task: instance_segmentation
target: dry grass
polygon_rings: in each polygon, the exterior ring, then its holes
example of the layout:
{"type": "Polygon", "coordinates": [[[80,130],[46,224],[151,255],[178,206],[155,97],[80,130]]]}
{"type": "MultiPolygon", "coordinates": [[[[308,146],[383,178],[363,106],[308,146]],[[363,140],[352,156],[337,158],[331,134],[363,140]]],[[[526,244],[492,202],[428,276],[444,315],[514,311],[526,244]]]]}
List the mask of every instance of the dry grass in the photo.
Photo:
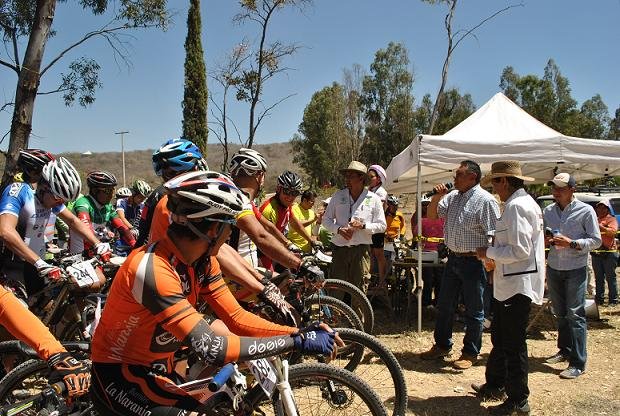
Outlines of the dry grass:
{"type": "MultiPolygon", "coordinates": [[[[528,340],[528,347],[530,371],[529,378],[531,415],[620,415],[620,356],[619,352],[620,338],[620,307],[601,307],[601,322],[589,322],[588,337],[588,364],[586,374],[574,380],[562,380],[557,375],[566,367],[566,363],[551,366],[544,363],[545,358],[555,354],[557,337],[552,316],[548,314],[537,322],[536,330],[528,340]]],[[[453,356],[445,361],[428,362],[420,359],[418,353],[427,349],[433,344],[433,321],[425,318],[422,334],[415,333],[415,326],[408,326],[400,316],[395,320],[379,310],[376,331],[383,342],[388,345],[399,360],[405,372],[409,393],[409,414],[422,415],[487,415],[486,407],[500,402],[481,403],[470,388],[470,384],[484,382],[484,368],[491,346],[489,333],[484,333],[481,360],[472,368],[463,372],[452,369],[449,361],[457,358],[453,356]]],[[[455,346],[453,350],[456,356],[462,347],[463,327],[457,321],[454,334],[455,346]]],[[[412,315],[412,323],[417,318],[412,315]]]]}

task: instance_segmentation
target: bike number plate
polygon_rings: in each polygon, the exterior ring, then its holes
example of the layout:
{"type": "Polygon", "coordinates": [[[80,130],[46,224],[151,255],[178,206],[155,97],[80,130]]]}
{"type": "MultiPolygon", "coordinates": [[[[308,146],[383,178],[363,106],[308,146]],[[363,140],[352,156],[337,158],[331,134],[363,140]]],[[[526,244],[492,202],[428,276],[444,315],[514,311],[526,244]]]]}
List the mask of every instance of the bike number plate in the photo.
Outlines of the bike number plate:
{"type": "Polygon", "coordinates": [[[316,251],[318,252],[314,256],[320,261],[324,263],[331,263],[332,261],[332,256],[330,256],[320,251],[316,251]]]}
{"type": "Polygon", "coordinates": [[[250,369],[256,380],[257,380],[268,397],[272,398],[271,397],[276,385],[277,379],[275,368],[273,366],[268,360],[264,359],[260,359],[256,360],[252,360],[248,361],[248,365],[250,369]]]}
{"type": "Polygon", "coordinates": [[[82,261],[66,267],[67,272],[71,275],[73,282],[77,284],[81,288],[90,286],[94,284],[100,280],[92,264],[88,261],[82,261]]]}

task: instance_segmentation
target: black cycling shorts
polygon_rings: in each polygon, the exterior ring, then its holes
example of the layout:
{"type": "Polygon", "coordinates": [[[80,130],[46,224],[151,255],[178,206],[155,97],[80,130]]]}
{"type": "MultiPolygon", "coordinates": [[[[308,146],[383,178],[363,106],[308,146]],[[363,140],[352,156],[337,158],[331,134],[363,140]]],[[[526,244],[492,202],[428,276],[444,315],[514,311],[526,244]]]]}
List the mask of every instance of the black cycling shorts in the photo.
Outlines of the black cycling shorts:
{"type": "Polygon", "coordinates": [[[385,237],[385,233],[378,233],[372,235],[372,243],[371,247],[374,248],[383,248],[384,246],[385,237]]]}
{"type": "Polygon", "coordinates": [[[150,368],[138,365],[93,363],[90,394],[93,404],[100,415],[155,416],[179,416],[188,414],[188,411],[202,412],[207,410],[202,408],[201,403],[181,390],[170,378],[153,373],[150,368]]]}

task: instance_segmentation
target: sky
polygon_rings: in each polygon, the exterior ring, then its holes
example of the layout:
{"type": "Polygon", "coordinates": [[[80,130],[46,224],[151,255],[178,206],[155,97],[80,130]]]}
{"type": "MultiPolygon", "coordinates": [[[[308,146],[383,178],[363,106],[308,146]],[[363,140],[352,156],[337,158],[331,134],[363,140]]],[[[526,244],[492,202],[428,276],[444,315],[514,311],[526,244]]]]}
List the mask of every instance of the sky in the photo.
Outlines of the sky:
{"type": "MultiPolygon", "coordinates": [[[[426,92],[434,97],[438,88],[447,42],[443,21],[447,10],[446,5],[429,5],[418,0],[315,0],[314,5],[302,11],[286,10],[274,16],[270,24],[267,40],[298,44],[302,48],[283,63],[292,70],[271,80],[264,86],[264,103],[269,105],[290,94],[295,95],[272,110],[256,132],[256,143],[263,144],[290,140],[296,132],[306,106],[315,92],[342,79],[343,69],[359,64],[368,71],[377,50],[387,47],[390,41],[403,43],[408,50],[415,81],[412,89],[418,103],[426,92]]],[[[155,30],[134,31],[126,38],[131,67],[118,62],[103,39],[93,40],[74,50],[41,80],[41,91],[53,89],[70,61],[83,56],[93,58],[101,65],[100,79],[104,86],[96,92],[96,102],[90,107],[66,107],[59,95],[39,96],[36,100],[30,146],[44,148],[55,153],[70,151],[85,152],[121,151],[121,139],[115,132],[130,131],[124,137],[125,150],[153,149],[167,139],[181,136],[183,87],[187,6],[186,1],[168,0],[175,21],[166,32],[155,30]]],[[[570,82],[573,96],[580,104],[598,92],[612,114],[620,105],[620,0],[524,0],[521,7],[513,8],[488,22],[460,44],[452,56],[448,85],[470,95],[478,108],[498,92],[501,70],[512,65],[517,73],[542,75],[548,59],[552,58],[570,82]]],[[[232,22],[233,16],[240,10],[238,0],[203,0],[201,7],[203,26],[202,38],[207,72],[223,61],[227,53],[244,39],[255,42],[260,29],[250,22],[240,26],[232,22]]],[[[69,44],[102,25],[105,19],[81,10],[74,1],[57,4],[54,27],[58,34],[48,42],[44,62],[48,62],[69,44]]],[[[453,24],[454,30],[469,29],[498,10],[521,0],[463,0],[458,3],[453,24]]],[[[0,98],[3,102],[12,101],[15,94],[16,74],[0,65],[0,98]]],[[[231,114],[243,138],[247,137],[249,106],[232,100],[231,114]]],[[[0,115],[0,136],[10,129],[11,114],[3,111],[0,115]]],[[[208,93],[221,100],[221,92],[210,81],[208,93]]],[[[210,134],[208,143],[217,143],[215,136],[210,134]]],[[[7,137],[0,145],[0,149],[7,149],[7,137]]],[[[6,58],[6,51],[0,49],[0,59],[6,58]]]]}

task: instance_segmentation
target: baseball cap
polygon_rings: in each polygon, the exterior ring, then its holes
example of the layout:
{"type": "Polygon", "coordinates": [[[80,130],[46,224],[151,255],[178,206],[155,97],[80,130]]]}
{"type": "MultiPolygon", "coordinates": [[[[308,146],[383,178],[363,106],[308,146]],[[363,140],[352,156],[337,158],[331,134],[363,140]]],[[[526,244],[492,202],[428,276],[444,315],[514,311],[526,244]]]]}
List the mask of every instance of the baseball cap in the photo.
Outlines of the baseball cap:
{"type": "Polygon", "coordinates": [[[547,185],[551,186],[555,186],[561,188],[568,187],[572,188],[576,186],[576,182],[573,176],[567,173],[558,173],[552,180],[547,182],[547,185]]]}

